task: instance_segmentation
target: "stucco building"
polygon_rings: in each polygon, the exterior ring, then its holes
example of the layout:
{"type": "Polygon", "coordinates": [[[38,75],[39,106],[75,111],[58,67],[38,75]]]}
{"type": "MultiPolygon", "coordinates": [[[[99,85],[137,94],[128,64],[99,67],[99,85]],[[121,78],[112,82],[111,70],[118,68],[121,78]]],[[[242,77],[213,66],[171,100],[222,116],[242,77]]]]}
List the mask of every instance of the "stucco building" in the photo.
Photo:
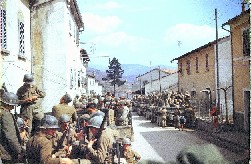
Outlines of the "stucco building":
{"type": "MultiPolygon", "coordinates": [[[[161,86],[161,84],[160,80],[164,77],[165,77],[175,72],[174,70],[166,70],[158,68],[156,68],[136,77],[136,81],[133,83],[132,87],[132,91],[135,93],[140,94],[144,94],[146,93],[145,88],[146,84],[150,83],[151,85],[154,81],[155,84],[158,83],[158,88],[156,84],[155,86],[157,87],[153,90],[150,91],[152,92],[158,92],[163,91],[163,89],[167,87],[166,86],[165,84],[162,84],[164,86],[161,86]]],[[[163,83],[163,80],[162,81],[163,83]]]]}
{"type": "Polygon", "coordinates": [[[242,10],[241,14],[229,20],[221,26],[225,29],[227,29],[226,25],[230,26],[231,41],[232,57],[233,68],[232,66],[233,94],[234,118],[235,123],[240,129],[244,129],[249,132],[250,120],[250,9],[246,10],[243,2],[242,10]]]}
{"type": "Polygon", "coordinates": [[[30,9],[29,0],[2,0],[0,3],[0,44],[1,46],[0,51],[1,55],[0,60],[0,86],[4,83],[8,91],[16,93],[17,89],[23,84],[23,78],[24,74],[31,73],[31,58],[30,35],[30,9]]]}
{"type": "Polygon", "coordinates": [[[47,94],[42,103],[42,108],[46,111],[50,111],[52,106],[58,103],[61,96],[66,92],[74,96],[81,91],[83,87],[82,78],[86,72],[80,57],[79,36],[80,32],[84,30],[84,24],[76,0],[41,0],[39,1],[33,1],[31,9],[31,49],[33,62],[32,63],[32,74],[34,72],[35,80],[40,88],[46,92],[47,94]]]}
{"type": "MultiPolygon", "coordinates": [[[[178,73],[179,71],[178,80],[178,90],[183,93],[187,91],[190,93],[192,100],[193,105],[195,105],[200,116],[209,117],[210,109],[217,103],[216,96],[218,91],[217,88],[217,81],[216,48],[216,40],[211,42],[210,42],[179,57],[172,60],[172,61],[177,60],[178,62],[178,73]]],[[[223,63],[222,58],[229,58],[227,61],[231,60],[230,53],[230,46],[229,37],[225,37],[217,40],[218,44],[221,43],[220,49],[220,53],[218,55],[222,64],[218,63],[222,67],[226,67],[223,63]],[[223,55],[227,53],[229,55],[223,55]]],[[[227,69],[223,68],[230,73],[231,68],[229,64],[227,69]]],[[[220,81],[223,81],[224,77],[222,77],[220,81]]],[[[229,79],[231,84],[231,79],[227,78],[229,79]]],[[[220,108],[220,109],[222,113],[222,108],[220,108]]],[[[221,74],[223,73],[221,70],[221,74]]]]}

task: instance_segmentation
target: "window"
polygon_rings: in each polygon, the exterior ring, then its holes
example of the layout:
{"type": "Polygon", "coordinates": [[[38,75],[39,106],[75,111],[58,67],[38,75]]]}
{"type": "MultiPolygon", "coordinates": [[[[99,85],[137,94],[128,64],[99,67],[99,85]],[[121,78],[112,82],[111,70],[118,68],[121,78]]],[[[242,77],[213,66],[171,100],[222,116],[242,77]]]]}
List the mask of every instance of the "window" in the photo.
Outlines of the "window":
{"type": "Polygon", "coordinates": [[[20,21],[19,22],[19,55],[24,56],[25,52],[24,39],[24,23],[20,21]]]}
{"type": "Polygon", "coordinates": [[[186,65],[187,63],[187,68],[186,68],[188,76],[189,74],[190,76],[191,72],[190,68],[191,70],[190,65],[190,60],[187,60],[186,65]]]}
{"type": "Polygon", "coordinates": [[[25,46],[24,37],[25,39],[24,34],[25,34],[24,31],[25,27],[24,26],[24,17],[22,12],[20,10],[18,13],[18,31],[19,37],[18,35],[19,41],[19,54],[18,56],[22,58],[23,56],[24,58],[25,50],[25,46]]]}
{"type": "Polygon", "coordinates": [[[179,72],[182,76],[183,74],[183,67],[181,62],[180,64],[179,72]]]}
{"type": "Polygon", "coordinates": [[[209,58],[207,53],[206,56],[206,71],[209,71],[209,58]]]}
{"type": "Polygon", "coordinates": [[[0,39],[1,49],[7,49],[7,42],[6,27],[6,11],[4,7],[5,6],[0,6],[0,39]]]}
{"type": "Polygon", "coordinates": [[[198,66],[199,68],[198,63],[198,57],[196,57],[196,73],[200,72],[199,71],[198,66]]]}
{"type": "Polygon", "coordinates": [[[246,56],[250,56],[250,36],[249,29],[245,30],[244,30],[242,35],[243,39],[243,55],[246,56]]]}

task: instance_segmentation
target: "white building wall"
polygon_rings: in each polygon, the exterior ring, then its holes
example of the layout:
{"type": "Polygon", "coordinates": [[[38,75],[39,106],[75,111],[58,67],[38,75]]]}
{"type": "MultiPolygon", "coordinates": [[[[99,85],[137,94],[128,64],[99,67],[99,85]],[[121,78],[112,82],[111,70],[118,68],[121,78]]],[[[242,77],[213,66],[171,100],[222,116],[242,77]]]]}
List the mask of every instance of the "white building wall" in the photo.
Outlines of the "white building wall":
{"type": "Polygon", "coordinates": [[[39,82],[39,87],[46,92],[46,96],[42,102],[42,109],[46,112],[51,112],[52,106],[59,103],[59,99],[67,92],[74,98],[77,93],[80,94],[81,90],[78,86],[78,82],[79,74],[82,74],[86,72],[81,64],[80,57],[80,50],[78,46],[74,40],[74,35],[70,29],[70,24],[72,29],[77,27],[68,8],[65,0],[55,0],[53,1],[48,1],[43,4],[37,4],[33,7],[32,18],[32,27],[33,41],[32,52],[34,53],[35,61],[34,65],[36,77],[35,79],[39,82]]]}
{"type": "Polygon", "coordinates": [[[160,70],[159,72],[159,69],[154,69],[150,71],[145,73],[146,74],[140,75],[137,79],[137,80],[134,84],[132,89],[133,91],[140,90],[140,87],[143,88],[144,88],[144,82],[149,82],[154,81],[159,79],[159,77],[161,78],[168,75],[169,74],[160,70]],[[140,85],[141,82],[141,86],[140,85]]]}
{"type": "Polygon", "coordinates": [[[100,85],[99,85],[98,81],[95,80],[95,78],[88,76],[87,79],[87,94],[90,95],[93,93],[95,93],[97,95],[102,95],[102,91],[103,87],[100,85]]]}
{"type": "Polygon", "coordinates": [[[152,81],[152,85],[151,83],[146,84],[145,87],[145,92],[147,96],[149,93],[158,92],[160,91],[160,85],[161,87],[161,91],[167,91],[172,90],[177,87],[178,79],[178,73],[175,73],[168,75],[164,77],[159,80],[156,80],[152,81]]]}
{"type": "Polygon", "coordinates": [[[25,1],[17,0],[6,0],[6,20],[7,42],[7,48],[8,56],[1,55],[2,60],[1,82],[0,86],[4,82],[8,90],[8,91],[16,93],[17,89],[23,84],[23,78],[24,74],[31,73],[31,60],[30,37],[30,17],[29,2],[24,0],[25,1]],[[24,39],[25,51],[24,58],[18,58],[19,52],[19,31],[18,20],[21,19],[24,24],[25,29],[24,30],[24,39]]]}
{"type": "MultiPolygon", "coordinates": [[[[218,51],[219,79],[219,88],[224,88],[230,86],[232,86],[232,69],[231,50],[231,39],[229,36],[228,38],[221,40],[218,44],[218,51]]],[[[227,101],[227,105],[228,109],[229,119],[233,120],[233,106],[232,91],[232,87],[230,87],[227,91],[227,97],[226,95],[227,101]]],[[[222,90],[220,90],[220,101],[222,113],[225,118],[226,112],[226,108],[224,91],[222,90]]]]}

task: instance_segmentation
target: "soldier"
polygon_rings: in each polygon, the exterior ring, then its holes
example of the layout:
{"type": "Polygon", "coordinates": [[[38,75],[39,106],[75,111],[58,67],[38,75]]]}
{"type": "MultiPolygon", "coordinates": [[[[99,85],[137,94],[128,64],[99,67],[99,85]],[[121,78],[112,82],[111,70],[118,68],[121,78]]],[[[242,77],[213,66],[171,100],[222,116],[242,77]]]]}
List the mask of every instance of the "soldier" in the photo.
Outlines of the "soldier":
{"type": "Polygon", "coordinates": [[[79,100],[79,94],[76,94],[76,95],[73,101],[73,106],[76,108],[78,108],[80,105],[81,104],[79,100]]]}
{"type": "Polygon", "coordinates": [[[25,152],[26,150],[26,144],[28,141],[30,137],[29,138],[29,134],[27,130],[27,125],[26,125],[24,120],[22,118],[18,117],[16,123],[17,121],[17,124],[19,131],[21,142],[21,144],[20,142],[23,151],[25,152]]]}
{"type": "Polygon", "coordinates": [[[20,162],[22,159],[22,149],[17,134],[18,134],[18,128],[13,115],[9,112],[18,104],[18,96],[11,92],[4,92],[1,98],[0,103],[1,101],[0,114],[0,128],[1,126],[0,133],[0,159],[1,157],[3,163],[11,163],[20,162]]]}
{"type": "Polygon", "coordinates": [[[126,104],[125,100],[121,100],[120,99],[119,104],[120,105],[117,111],[116,117],[118,118],[116,118],[117,124],[115,125],[123,126],[127,126],[128,124],[128,120],[129,108],[124,104],[126,104]]]}
{"type": "Polygon", "coordinates": [[[110,150],[112,150],[114,139],[107,129],[105,127],[101,127],[102,121],[103,121],[103,117],[99,115],[100,116],[95,116],[90,119],[89,121],[89,125],[88,125],[90,132],[91,133],[93,137],[89,140],[87,147],[88,153],[86,157],[88,159],[93,160],[93,163],[105,163],[110,164],[112,163],[112,159],[109,155],[110,150]]]}
{"type": "Polygon", "coordinates": [[[77,135],[75,131],[70,125],[70,117],[66,114],[62,114],[59,119],[59,123],[60,127],[59,131],[57,131],[55,136],[56,136],[55,142],[57,142],[54,144],[55,148],[55,153],[54,153],[56,157],[68,157],[71,153],[73,143],[77,140],[77,135]]]}
{"type": "Polygon", "coordinates": [[[38,87],[34,85],[34,79],[32,75],[30,74],[25,74],[23,80],[24,84],[17,90],[17,94],[19,101],[20,106],[21,104],[20,114],[23,115],[27,115],[29,118],[30,119],[29,124],[29,134],[32,135],[34,134],[37,128],[40,124],[41,120],[44,116],[44,114],[41,108],[39,108],[38,103],[38,98],[44,98],[46,93],[38,89],[38,87]]]}
{"type": "Polygon", "coordinates": [[[57,105],[53,106],[52,111],[52,115],[56,117],[58,120],[62,114],[67,114],[70,118],[71,122],[75,124],[77,120],[77,115],[76,110],[73,106],[69,106],[68,103],[69,103],[73,100],[72,99],[70,95],[66,93],[60,100],[60,103],[57,105]]]}
{"type": "Polygon", "coordinates": [[[161,113],[161,124],[162,128],[166,127],[167,126],[166,121],[167,123],[167,111],[166,107],[162,107],[162,110],[160,111],[161,113]]]}
{"type": "Polygon", "coordinates": [[[141,156],[136,152],[131,149],[131,142],[129,138],[124,138],[122,143],[123,145],[123,151],[122,155],[123,155],[122,157],[126,159],[127,164],[135,164],[140,160],[141,156]]]}
{"type": "Polygon", "coordinates": [[[26,150],[27,160],[29,164],[53,164],[64,163],[75,164],[68,158],[54,158],[56,157],[52,155],[52,149],[53,151],[52,144],[53,138],[55,134],[57,129],[59,128],[58,124],[58,120],[53,116],[49,115],[45,115],[45,117],[41,120],[42,126],[40,127],[40,131],[35,134],[34,136],[30,138],[27,144],[26,150]]]}

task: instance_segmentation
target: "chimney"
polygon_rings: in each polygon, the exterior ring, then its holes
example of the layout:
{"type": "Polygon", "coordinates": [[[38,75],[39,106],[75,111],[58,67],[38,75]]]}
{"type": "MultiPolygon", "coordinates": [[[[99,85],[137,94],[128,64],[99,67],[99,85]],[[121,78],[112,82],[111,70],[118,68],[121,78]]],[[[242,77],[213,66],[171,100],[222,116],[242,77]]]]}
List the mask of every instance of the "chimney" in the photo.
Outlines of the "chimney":
{"type": "Polygon", "coordinates": [[[245,4],[246,4],[245,0],[243,0],[242,4],[241,2],[242,6],[242,13],[245,12],[245,4]]]}

